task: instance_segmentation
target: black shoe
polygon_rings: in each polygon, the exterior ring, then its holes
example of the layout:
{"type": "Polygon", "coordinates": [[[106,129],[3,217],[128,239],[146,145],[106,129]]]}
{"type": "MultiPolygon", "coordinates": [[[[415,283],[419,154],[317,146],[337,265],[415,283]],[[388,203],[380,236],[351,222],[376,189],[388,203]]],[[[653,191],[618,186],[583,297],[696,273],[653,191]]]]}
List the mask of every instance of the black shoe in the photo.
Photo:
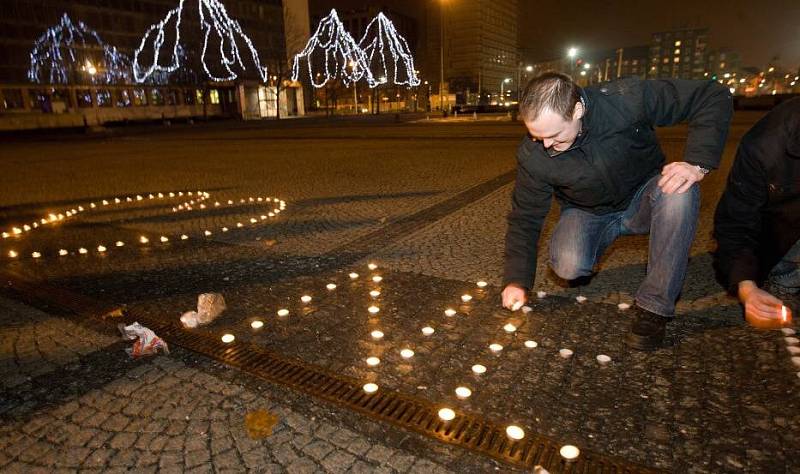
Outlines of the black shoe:
{"type": "Polygon", "coordinates": [[[626,337],[626,342],[629,347],[637,350],[646,351],[651,351],[659,348],[663,346],[666,325],[672,318],[665,317],[645,310],[637,306],[632,306],[636,317],[631,324],[629,332],[626,337]]]}

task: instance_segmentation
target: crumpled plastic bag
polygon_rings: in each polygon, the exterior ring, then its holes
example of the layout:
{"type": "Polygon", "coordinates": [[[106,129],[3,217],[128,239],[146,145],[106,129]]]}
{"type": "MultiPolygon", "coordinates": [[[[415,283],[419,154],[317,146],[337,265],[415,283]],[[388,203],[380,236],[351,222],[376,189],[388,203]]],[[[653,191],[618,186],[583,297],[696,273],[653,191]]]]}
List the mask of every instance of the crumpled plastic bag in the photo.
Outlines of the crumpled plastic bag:
{"type": "Polygon", "coordinates": [[[210,323],[220,315],[226,308],[224,297],[218,293],[206,293],[198,295],[198,300],[197,311],[189,311],[183,314],[180,319],[184,326],[188,328],[194,328],[200,325],[205,325],[210,323]]]}
{"type": "Polygon", "coordinates": [[[169,354],[168,346],[166,342],[155,334],[152,330],[139,324],[137,321],[127,327],[121,323],[117,326],[124,340],[135,340],[133,346],[124,350],[133,358],[156,354],[160,349],[164,354],[169,354]]]}

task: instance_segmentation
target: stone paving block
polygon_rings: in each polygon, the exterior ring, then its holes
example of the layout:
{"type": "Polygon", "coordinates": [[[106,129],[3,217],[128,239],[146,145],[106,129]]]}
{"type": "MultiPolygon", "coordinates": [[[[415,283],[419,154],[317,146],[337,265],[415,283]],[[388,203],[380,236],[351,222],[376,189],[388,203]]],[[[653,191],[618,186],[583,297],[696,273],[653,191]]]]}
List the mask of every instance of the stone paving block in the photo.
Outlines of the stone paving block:
{"type": "Polygon", "coordinates": [[[96,448],[84,461],[82,467],[85,468],[101,468],[107,465],[111,458],[116,455],[117,451],[112,449],[104,448],[96,448]]]}
{"type": "Polygon", "coordinates": [[[315,461],[320,461],[326,457],[329,453],[335,449],[335,447],[329,443],[325,441],[321,440],[315,440],[310,443],[306,445],[302,448],[302,451],[313,458],[315,461]]]}
{"type": "Polygon", "coordinates": [[[348,471],[352,466],[356,462],[357,458],[351,454],[348,453],[341,450],[335,450],[330,453],[321,463],[326,470],[331,473],[343,473],[348,471]]]}
{"type": "Polygon", "coordinates": [[[317,464],[309,458],[298,458],[286,467],[286,472],[289,474],[312,474],[319,471],[317,464]]]}

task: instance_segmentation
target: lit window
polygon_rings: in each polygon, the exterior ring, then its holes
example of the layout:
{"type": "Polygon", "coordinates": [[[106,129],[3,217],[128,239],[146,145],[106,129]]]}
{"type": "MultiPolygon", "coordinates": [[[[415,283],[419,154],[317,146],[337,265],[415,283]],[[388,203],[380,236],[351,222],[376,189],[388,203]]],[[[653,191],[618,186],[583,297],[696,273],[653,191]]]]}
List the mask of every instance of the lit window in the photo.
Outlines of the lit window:
{"type": "Polygon", "coordinates": [[[219,102],[219,95],[218,90],[212,88],[209,92],[210,103],[215,105],[220,103],[219,102]]]}

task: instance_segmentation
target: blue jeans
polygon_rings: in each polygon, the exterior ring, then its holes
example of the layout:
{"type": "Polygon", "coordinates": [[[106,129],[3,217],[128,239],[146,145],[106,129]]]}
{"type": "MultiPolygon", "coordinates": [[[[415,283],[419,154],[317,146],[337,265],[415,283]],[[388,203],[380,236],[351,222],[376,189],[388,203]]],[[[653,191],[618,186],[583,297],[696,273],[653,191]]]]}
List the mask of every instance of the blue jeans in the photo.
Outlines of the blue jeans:
{"type": "Polygon", "coordinates": [[[674,316],[675,303],[684,283],[690,248],[695,235],[700,203],[700,187],[696,182],[687,192],[680,194],[664,194],[658,185],[659,175],[652,178],[639,189],[627,209],[599,216],[576,208],[563,209],[550,243],[550,266],[559,277],[569,280],[591,275],[595,265],[609,245],[621,235],[650,234],[647,273],[635,296],[637,305],[645,310],[667,317],[674,316]]]}
{"type": "Polygon", "coordinates": [[[779,288],[783,293],[794,294],[800,293],[800,240],[798,240],[775,266],[771,271],[768,277],[769,283],[779,288]]]}

